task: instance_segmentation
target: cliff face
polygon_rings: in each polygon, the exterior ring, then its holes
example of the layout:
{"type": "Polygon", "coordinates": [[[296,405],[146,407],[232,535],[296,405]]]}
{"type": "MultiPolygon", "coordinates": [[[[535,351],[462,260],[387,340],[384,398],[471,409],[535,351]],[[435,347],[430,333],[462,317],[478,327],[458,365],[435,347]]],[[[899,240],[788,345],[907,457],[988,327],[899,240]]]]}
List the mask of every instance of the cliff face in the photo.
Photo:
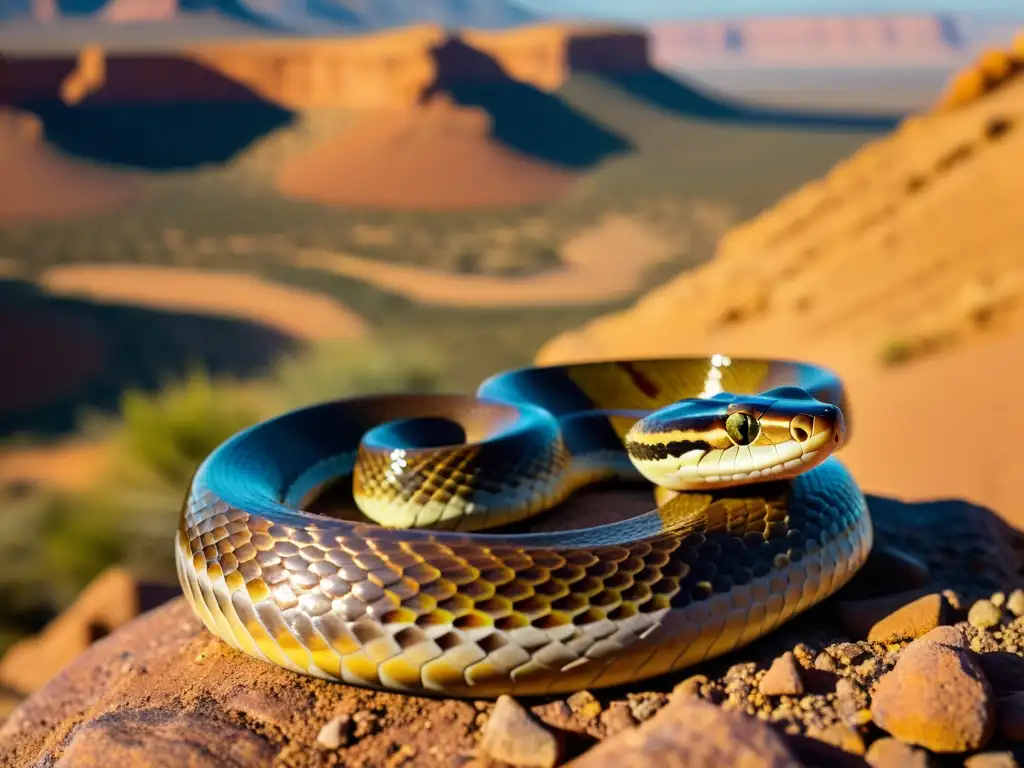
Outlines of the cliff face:
{"type": "Polygon", "coordinates": [[[793,17],[673,22],[657,24],[652,27],[653,49],[652,58],[658,65],[673,68],[732,64],[776,66],[851,65],[869,66],[896,65],[922,65],[945,62],[962,51],[968,42],[956,19],[940,15],[887,15],[855,17],[793,17]]]}
{"type": "MultiPolygon", "coordinates": [[[[363,108],[406,107],[417,103],[427,87],[436,81],[442,68],[445,79],[452,82],[502,82],[514,79],[545,91],[557,89],[574,70],[619,73],[647,69],[647,37],[641,32],[625,28],[541,25],[504,32],[469,31],[454,42],[441,27],[426,25],[366,36],[329,39],[290,39],[196,45],[176,54],[141,55],[109,53],[105,57],[105,82],[91,89],[89,104],[120,104],[221,101],[268,101],[292,109],[320,107],[363,108]],[[463,55],[447,55],[457,48],[463,55]]],[[[8,103],[59,99],[64,80],[81,65],[75,59],[69,58],[19,58],[8,61],[8,103]]]]}

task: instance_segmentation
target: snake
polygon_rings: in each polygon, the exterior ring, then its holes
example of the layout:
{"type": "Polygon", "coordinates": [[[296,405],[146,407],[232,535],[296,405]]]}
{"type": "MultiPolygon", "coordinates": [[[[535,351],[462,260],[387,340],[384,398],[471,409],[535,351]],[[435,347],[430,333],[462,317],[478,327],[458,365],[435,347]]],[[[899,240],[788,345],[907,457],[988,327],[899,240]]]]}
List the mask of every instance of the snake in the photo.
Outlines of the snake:
{"type": "Polygon", "coordinates": [[[492,375],[470,394],[388,393],[325,401],[283,413],[235,433],[203,459],[189,482],[174,546],[179,581],[190,608],[210,632],[244,654],[297,673],[383,691],[462,698],[547,695],[622,685],[688,668],[748,645],[836,592],[858,571],[871,549],[873,530],[864,495],[848,469],[833,455],[849,438],[847,391],[837,374],[811,362],[716,356],[606,361],[519,368],[492,375]],[[654,490],[651,511],[587,525],[586,516],[601,499],[601,484],[625,481],[654,490]],[[540,529],[584,486],[594,486],[577,514],[582,527],[540,529]],[[335,489],[350,493],[358,511],[311,511],[335,489]]]}

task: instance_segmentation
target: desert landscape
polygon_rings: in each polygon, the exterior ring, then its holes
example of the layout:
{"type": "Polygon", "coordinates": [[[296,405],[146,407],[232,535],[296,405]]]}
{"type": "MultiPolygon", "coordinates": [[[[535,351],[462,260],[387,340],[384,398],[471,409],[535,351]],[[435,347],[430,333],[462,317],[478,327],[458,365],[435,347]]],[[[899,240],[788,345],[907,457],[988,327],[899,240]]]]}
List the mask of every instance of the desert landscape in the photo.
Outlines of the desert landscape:
{"type": "MultiPolygon", "coordinates": [[[[19,50],[0,61],[0,163],[14,172],[0,184],[0,355],[19,369],[0,381],[0,603],[0,756],[2,765],[32,765],[545,766],[559,765],[1006,766],[1024,765],[1024,510],[1016,491],[1015,436],[1024,429],[1016,381],[1024,367],[1024,36],[965,65],[923,111],[908,115],[762,106],[738,101],[659,68],[736,55],[769,62],[830,39],[847,59],[863,55],[840,26],[709,22],[684,28],[537,22],[513,15],[515,27],[457,32],[426,22],[352,36],[301,40],[292,28],[253,40],[213,40],[144,51],[98,46],[40,54],[19,50]],[[373,391],[470,391],[490,373],[532,363],[714,354],[808,359],[838,371],[851,391],[851,442],[840,455],[866,492],[877,539],[867,566],[840,594],[749,647],[664,680],[540,699],[465,701],[404,696],[309,679],[237,654],[204,630],[180,598],[168,539],[194,466],[227,435],[290,406],[373,391]]],[[[899,18],[862,22],[858,46],[933,63],[961,49],[949,23],[899,18]]],[[[613,488],[583,491],[532,529],[561,530],[649,510],[649,491],[613,488]]]]}

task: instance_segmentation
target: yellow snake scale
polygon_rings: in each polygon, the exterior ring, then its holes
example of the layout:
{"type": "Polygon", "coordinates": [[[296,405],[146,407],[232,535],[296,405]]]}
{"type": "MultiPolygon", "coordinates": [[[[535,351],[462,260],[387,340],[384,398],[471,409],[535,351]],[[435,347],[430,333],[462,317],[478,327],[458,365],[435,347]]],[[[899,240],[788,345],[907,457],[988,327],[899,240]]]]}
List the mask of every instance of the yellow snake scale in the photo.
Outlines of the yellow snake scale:
{"type": "MultiPolygon", "coordinates": [[[[175,555],[183,593],[204,626],[237,650],[299,673],[378,689],[469,697],[545,694],[616,685],[681,669],[743,646],[834,593],[857,571],[872,546],[872,529],[863,495],[845,468],[833,457],[735,482],[725,470],[706,488],[663,494],[653,511],[609,524],[552,532],[478,531],[520,521],[556,505],[577,487],[612,476],[647,475],[703,455],[722,435],[722,417],[746,406],[761,421],[736,421],[778,453],[788,438],[770,436],[772,418],[803,441],[826,422],[800,410],[828,407],[836,425],[835,446],[840,445],[846,394],[837,376],[813,364],[715,357],[624,361],[520,369],[484,381],[476,395],[386,395],[328,402],[285,414],[240,432],[216,449],[197,470],[182,508],[175,555]],[[362,512],[388,526],[301,511],[337,478],[349,479],[362,512]]],[[[671,474],[710,477],[702,465],[671,474]]]]}

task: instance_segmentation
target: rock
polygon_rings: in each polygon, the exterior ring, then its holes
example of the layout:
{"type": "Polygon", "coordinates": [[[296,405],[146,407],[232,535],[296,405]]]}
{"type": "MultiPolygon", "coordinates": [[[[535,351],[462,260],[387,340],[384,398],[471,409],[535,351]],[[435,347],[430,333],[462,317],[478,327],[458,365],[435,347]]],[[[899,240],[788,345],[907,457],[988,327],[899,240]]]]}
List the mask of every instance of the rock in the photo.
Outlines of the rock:
{"type": "Polygon", "coordinates": [[[334,717],[350,715],[355,738],[329,755],[339,765],[379,765],[382,754],[428,766],[452,766],[458,754],[472,751],[476,745],[475,709],[469,702],[388,694],[302,676],[246,656],[213,637],[201,625],[181,598],[142,616],[98,642],[26,700],[0,726],[0,766],[54,765],[63,768],[104,768],[115,765],[257,768],[273,764],[299,768],[321,768],[326,755],[315,745],[322,726],[334,717]]]}
{"type": "Polygon", "coordinates": [[[915,639],[948,622],[948,605],[941,594],[930,594],[919,598],[893,612],[874,624],[867,633],[867,640],[871,642],[887,643],[897,639],[908,638],[915,639]]]}
{"type": "Polygon", "coordinates": [[[824,728],[809,729],[807,735],[837,747],[845,752],[856,755],[864,755],[866,748],[863,738],[859,732],[842,722],[836,722],[824,728]]]}
{"type": "Polygon", "coordinates": [[[1001,592],[996,592],[990,596],[989,601],[995,606],[1002,609],[1006,602],[1006,597],[1005,593],[1001,592]]]}
{"type": "Polygon", "coordinates": [[[664,694],[656,692],[647,692],[649,693],[628,694],[627,698],[631,713],[638,722],[643,722],[649,719],[657,713],[668,702],[668,697],[664,694]]]}
{"type": "Polygon", "coordinates": [[[779,696],[783,695],[794,696],[803,695],[805,690],[799,668],[795,661],[793,653],[788,651],[775,660],[760,682],[758,687],[761,693],[767,696],[779,696]]]}
{"type": "Polygon", "coordinates": [[[893,738],[883,738],[874,742],[867,751],[865,758],[866,762],[873,768],[929,768],[930,762],[928,754],[922,750],[916,749],[893,738]]]}
{"type": "Polygon", "coordinates": [[[125,569],[111,568],[101,573],[81,592],[71,606],[46,626],[40,634],[14,644],[0,661],[0,685],[25,694],[38,690],[57,672],[77,657],[94,642],[115,630],[140,614],[182,594],[179,587],[139,581],[125,569]]]}
{"type": "Polygon", "coordinates": [[[998,701],[997,712],[998,729],[1001,736],[1014,741],[1024,741],[1024,692],[1017,692],[1004,697],[998,701]]]}
{"type": "Polygon", "coordinates": [[[611,703],[607,709],[601,713],[600,719],[606,730],[606,735],[611,736],[635,726],[636,722],[627,703],[622,701],[616,701],[611,703]]]}
{"type": "Polygon", "coordinates": [[[572,711],[583,721],[589,721],[600,715],[603,707],[593,694],[588,691],[584,690],[573,694],[567,699],[567,703],[572,711]]]}
{"type": "Polygon", "coordinates": [[[1006,607],[1016,618],[1024,615],[1024,590],[1018,589],[1012,591],[1007,600],[1006,607]]]}
{"type": "Polygon", "coordinates": [[[679,683],[673,688],[670,699],[683,698],[696,698],[700,696],[701,687],[709,683],[709,679],[706,675],[698,674],[689,677],[679,683]]]}
{"type": "Polygon", "coordinates": [[[483,731],[480,743],[480,750],[490,758],[520,768],[552,768],[559,763],[561,749],[559,742],[553,733],[539,723],[510,696],[502,695],[497,700],[483,731]]]}
{"type": "Polygon", "coordinates": [[[345,714],[334,718],[322,727],[317,737],[316,742],[318,747],[328,750],[335,750],[348,743],[350,735],[351,719],[349,715],[345,714]]]}
{"type": "Polygon", "coordinates": [[[680,698],[674,700],[645,723],[602,742],[568,765],[572,768],[604,768],[609,765],[618,768],[640,768],[644,766],[734,766],[738,768],[799,768],[800,764],[780,736],[769,726],[755,718],[725,710],[712,704],[693,698],[680,698]]]}
{"type": "Polygon", "coordinates": [[[1019,763],[1012,752],[1003,751],[1001,752],[994,752],[980,753],[967,758],[964,762],[964,768],[1019,768],[1019,763]]]}
{"type": "Polygon", "coordinates": [[[961,631],[953,626],[940,626],[930,631],[921,637],[913,645],[919,646],[925,643],[938,643],[966,649],[967,645],[965,638],[961,631]]]}
{"type": "Polygon", "coordinates": [[[973,604],[968,613],[967,621],[974,627],[980,630],[984,630],[997,626],[1001,622],[1002,614],[1001,608],[996,605],[990,600],[979,600],[973,604]]]}
{"type": "Polygon", "coordinates": [[[970,652],[962,648],[921,638],[906,647],[892,670],[881,678],[875,689],[871,709],[872,718],[879,727],[907,744],[917,745],[939,753],[959,753],[983,747],[992,735],[995,725],[995,702],[991,686],[970,652]]]}
{"type": "Polygon", "coordinates": [[[837,613],[842,626],[852,637],[877,642],[887,642],[898,637],[915,637],[942,623],[946,618],[945,602],[940,594],[917,591],[907,591],[867,600],[841,601],[837,603],[837,613]],[[918,634],[892,635],[899,631],[914,632],[918,634]]]}

